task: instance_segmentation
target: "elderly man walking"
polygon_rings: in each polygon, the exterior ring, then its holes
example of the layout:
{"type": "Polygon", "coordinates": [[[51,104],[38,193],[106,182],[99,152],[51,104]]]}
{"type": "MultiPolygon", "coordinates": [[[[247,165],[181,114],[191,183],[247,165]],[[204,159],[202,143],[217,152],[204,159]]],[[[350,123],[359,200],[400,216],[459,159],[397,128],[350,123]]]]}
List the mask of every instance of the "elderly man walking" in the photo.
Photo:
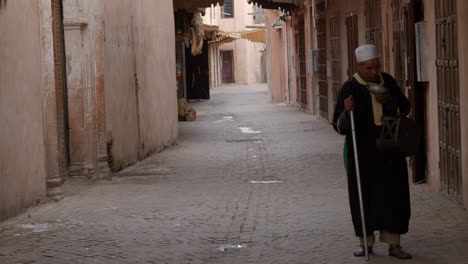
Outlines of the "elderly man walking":
{"type": "Polygon", "coordinates": [[[379,231],[379,240],[389,244],[389,255],[401,259],[408,259],[412,258],[410,254],[404,251],[400,245],[400,236],[408,232],[409,221],[411,212],[407,165],[405,157],[396,153],[388,153],[377,149],[376,142],[382,128],[382,118],[388,116],[392,117],[402,114],[408,114],[410,110],[410,103],[401,91],[395,79],[390,75],[380,71],[380,62],[375,45],[361,45],[355,50],[358,70],[352,78],[343,85],[337,99],[333,121],[334,129],[342,135],[346,135],[344,153],[345,166],[347,171],[349,198],[352,220],[356,235],[361,241],[361,246],[354,252],[354,256],[364,256],[363,230],[361,222],[354,156],[354,148],[357,147],[359,158],[359,165],[361,178],[368,247],[369,252],[372,253],[375,240],[374,232],[379,231]],[[354,111],[357,145],[353,147],[349,111],[354,111]],[[375,83],[387,88],[388,92],[377,94],[371,93],[368,88],[368,83],[375,83]]]}

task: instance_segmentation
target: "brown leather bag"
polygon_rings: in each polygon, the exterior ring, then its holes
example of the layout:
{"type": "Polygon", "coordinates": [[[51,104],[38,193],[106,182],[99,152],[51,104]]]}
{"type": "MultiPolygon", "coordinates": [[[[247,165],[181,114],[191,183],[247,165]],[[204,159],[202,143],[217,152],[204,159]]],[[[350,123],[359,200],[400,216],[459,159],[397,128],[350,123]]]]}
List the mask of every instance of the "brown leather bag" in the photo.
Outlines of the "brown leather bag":
{"type": "Polygon", "coordinates": [[[380,152],[395,153],[405,156],[410,156],[415,155],[418,151],[419,146],[420,142],[420,136],[421,132],[419,126],[416,121],[410,119],[405,116],[389,117],[384,116],[383,119],[383,124],[381,128],[380,135],[376,142],[377,148],[380,152]]]}

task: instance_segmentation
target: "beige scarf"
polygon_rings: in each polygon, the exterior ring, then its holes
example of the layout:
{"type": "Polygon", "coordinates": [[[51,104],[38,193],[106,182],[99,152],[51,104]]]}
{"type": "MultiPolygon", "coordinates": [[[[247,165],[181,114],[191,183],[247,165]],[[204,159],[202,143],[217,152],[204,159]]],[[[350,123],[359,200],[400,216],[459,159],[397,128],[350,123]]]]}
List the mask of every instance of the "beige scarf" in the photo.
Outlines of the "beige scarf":
{"type": "MultiPolygon", "coordinates": [[[[371,93],[373,112],[374,122],[376,126],[382,126],[383,109],[382,104],[377,101],[374,94],[371,93]]],[[[357,73],[355,73],[353,77],[357,80],[358,83],[362,85],[366,86],[369,84],[357,73]]],[[[383,77],[380,72],[379,74],[380,78],[380,85],[384,87],[384,81],[383,77]]]]}

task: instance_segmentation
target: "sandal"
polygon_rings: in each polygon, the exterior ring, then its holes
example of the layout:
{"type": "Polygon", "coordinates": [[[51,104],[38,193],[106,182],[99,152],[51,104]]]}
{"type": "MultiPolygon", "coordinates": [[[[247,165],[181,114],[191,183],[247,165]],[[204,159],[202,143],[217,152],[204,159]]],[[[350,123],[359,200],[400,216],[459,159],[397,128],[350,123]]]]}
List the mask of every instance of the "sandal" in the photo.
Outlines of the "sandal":
{"type": "Polygon", "coordinates": [[[389,248],[389,256],[391,256],[395,257],[399,259],[412,259],[412,255],[403,250],[401,246],[399,245],[391,245],[389,248]]]}

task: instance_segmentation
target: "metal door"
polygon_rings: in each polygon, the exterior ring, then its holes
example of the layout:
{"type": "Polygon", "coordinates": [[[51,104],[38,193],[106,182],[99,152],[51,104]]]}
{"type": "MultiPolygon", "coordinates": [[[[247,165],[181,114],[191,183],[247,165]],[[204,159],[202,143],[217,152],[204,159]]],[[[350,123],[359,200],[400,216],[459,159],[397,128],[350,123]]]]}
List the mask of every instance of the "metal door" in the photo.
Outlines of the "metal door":
{"type": "Polygon", "coordinates": [[[233,51],[221,51],[222,67],[222,82],[225,83],[232,83],[234,82],[233,59],[233,51]]]}
{"type": "Polygon", "coordinates": [[[326,19],[324,15],[322,15],[317,18],[316,26],[317,30],[318,60],[317,58],[318,72],[318,79],[319,91],[318,95],[319,99],[319,113],[323,118],[328,119],[328,91],[327,68],[327,50],[326,27],[326,19]]]}
{"type": "Polygon", "coordinates": [[[365,3],[366,30],[366,40],[368,44],[373,44],[377,47],[380,57],[382,57],[382,23],[381,4],[381,0],[366,0],[365,3]]]}
{"type": "Polygon", "coordinates": [[[358,16],[353,13],[349,13],[346,18],[347,38],[348,65],[347,72],[348,78],[352,78],[353,74],[357,72],[356,60],[355,51],[359,44],[358,35],[358,16]]]}
{"type": "Polygon", "coordinates": [[[296,71],[297,89],[297,95],[298,95],[297,99],[300,104],[302,108],[307,109],[307,91],[306,72],[305,35],[305,23],[304,14],[298,14],[298,21],[296,29],[296,57],[297,61],[296,65],[297,65],[296,71]]]}
{"type": "Polygon", "coordinates": [[[461,163],[460,115],[459,88],[459,81],[457,33],[456,0],[435,0],[436,24],[436,41],[437,57],[436,61],[437,73],[438,101],[439,132],[440,168],[441,179],[443,187],[446,193],[457,201],[462,203],[462,186],[461,163]]]}
{"type": "Polygon", "coordinates": [[[332,16],[330,19],[330,47],[331,71],[332,69],[331,76],[332,94],[333,104],[335,104],[339,92],[342,84],[341,71],[342,71],[341,64],[341,44],[340,29],[338,21],[339,21],[337,16],[332,16]]]}

